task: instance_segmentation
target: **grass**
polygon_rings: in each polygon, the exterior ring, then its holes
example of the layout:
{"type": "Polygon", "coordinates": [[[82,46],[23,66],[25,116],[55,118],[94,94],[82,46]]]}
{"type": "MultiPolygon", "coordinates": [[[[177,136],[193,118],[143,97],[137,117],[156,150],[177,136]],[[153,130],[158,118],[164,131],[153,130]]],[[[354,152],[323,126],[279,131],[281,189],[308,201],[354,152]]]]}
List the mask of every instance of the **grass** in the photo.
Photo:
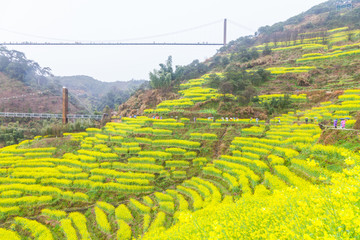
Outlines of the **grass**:
{"type": "Polygon", "coordinates": [[[198,111],[198,113],[202,113],[215,114],[217,113],[217,110],[215,109],[202,109],[198,111]]]}
{"type": "Polygon", "coordinates": [[[70,138],[45,138],[32,142],[30,146],[26,146],[26,148],[35,148],[56,147],[56,150],[52,157],[54,157],[59,158],[57,157],[62,157],[64,153],[73,153],[77,150],[80,149],[80,143],[76,141],[71,141],[70,138]]]}

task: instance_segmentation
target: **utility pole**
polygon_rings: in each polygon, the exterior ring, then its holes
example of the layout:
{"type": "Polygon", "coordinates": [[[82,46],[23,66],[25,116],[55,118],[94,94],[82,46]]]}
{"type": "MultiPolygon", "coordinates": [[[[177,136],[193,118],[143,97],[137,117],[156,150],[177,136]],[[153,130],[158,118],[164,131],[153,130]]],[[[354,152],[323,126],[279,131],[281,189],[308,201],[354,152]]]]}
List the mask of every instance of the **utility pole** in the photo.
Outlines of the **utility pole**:
{"type": "Polygon", "coordinates": [[[225,47],[227,43],[226,39],[227,31],[227,20],[225,17],[224,22],[224,42],[223,43],[225,47]]]}
{"type": "Polygon", "coordinates": [[[65,87],[63,87],[63,98],[62,115],[62,120],[63,124],[69,123],[68,122],[68,117],[67,119],[68,109],[68,89],[65,87]]]}

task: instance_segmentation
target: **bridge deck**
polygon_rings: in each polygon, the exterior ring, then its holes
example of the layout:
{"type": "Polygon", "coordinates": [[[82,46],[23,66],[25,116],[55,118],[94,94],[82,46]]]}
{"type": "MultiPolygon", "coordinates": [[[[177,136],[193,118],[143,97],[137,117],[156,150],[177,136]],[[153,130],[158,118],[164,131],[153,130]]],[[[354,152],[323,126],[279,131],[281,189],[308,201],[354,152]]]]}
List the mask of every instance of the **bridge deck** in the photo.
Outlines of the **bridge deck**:
{"type": "Polygon", "coordinates": [[[224,45],[224,43],[209,43],[205,42],[191,43],[172,43],[162,42],[164,43],[158,42],[151,42],[133,43],[111,42],[4,42],[0,43],[0,45],[16,45],[14,46],[21,45],[33,45],[37,46],[43,45],[64,46],[77,46],[81,45],[88,46],[97,46],[95,45],[104,46],[102,45],[109,46],[115,46],[119,45],[128,46],[138,46],[143,45],[148,46],[157,45],[161,46],[165,45],[178,46],[219,46],[224,45]]]}
{"type": "MultiPolygon", "coordinates": [[[[29,118],[62,118],[62,114],[58,114],[38,113],[20,113],[4,112],[0,112],[0,117],[10,117],[29,118]]],[[[66,116],[70,119],[92,119],[101,120],[103,116],[99,115],[85,115],[73,114],[69,114],[66,116]]]]}

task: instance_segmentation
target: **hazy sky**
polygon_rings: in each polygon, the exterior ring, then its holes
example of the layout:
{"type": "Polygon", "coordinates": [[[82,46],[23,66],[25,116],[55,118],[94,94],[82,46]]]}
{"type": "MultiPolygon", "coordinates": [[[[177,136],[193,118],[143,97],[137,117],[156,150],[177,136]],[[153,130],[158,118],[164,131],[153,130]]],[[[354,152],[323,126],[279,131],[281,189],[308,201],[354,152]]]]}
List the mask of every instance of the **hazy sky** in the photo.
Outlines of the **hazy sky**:
{"type": "MultiPolygon", "coordinates": [[[[234,40],[241,36],[252,35],[259,27],[285,20],[308,9],[324,0],[216,0],[183,0],[179,1],[163,0],[52,0],[0,0],[1,5],[0,24],[0,42],[19,41],[47,42],[70,41],[110,41],[133,42],[223,42],[223,19],[228,18],[228,41],[234,40]],[[208,26],[172,35],[148,38],[146,37],[166,34],[205,25],[213,22],[208,26]]],[[[218,46],[198,46],[194,47],[184,46],[9,46],[8,49],[14,49],[24,52],[28,58],[36,61],[43,67],[50,67],[55,75],[65,76],[70,75],[88,75],[102,81],[126,81],[132,79],[148,79],[148,73],[172,55],[174,65],[185,65],[196,59],[202,61],[216,53],[218,46]]]]}

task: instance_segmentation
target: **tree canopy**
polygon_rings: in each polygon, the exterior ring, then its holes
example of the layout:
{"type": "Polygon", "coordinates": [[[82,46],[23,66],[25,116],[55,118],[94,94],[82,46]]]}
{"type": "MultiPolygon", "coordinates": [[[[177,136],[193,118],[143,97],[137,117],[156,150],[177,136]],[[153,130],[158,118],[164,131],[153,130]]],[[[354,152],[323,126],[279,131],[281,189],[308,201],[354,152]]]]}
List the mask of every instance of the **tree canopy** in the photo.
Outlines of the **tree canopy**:
{"type": "Polygon", "coordinates": [[[170,86],[172,81],[174,77],[174,74],[172,66],[172,58],[173,57],[169,56],[165,64],[159,64],[160,68],[159,70],[154,69],[152,73],[151,71],[149,74],[150,79],[150,83],[153,88],[165,88],[170,86]]]}
{"type": "Polygon", "coordinates": [[[14,50],[9,50],[4,47],[0,47],[0,71],[7,75],[8,77],[19,80],[28,84],[34,83],[40,85],[43,81],[47,82],[47,77],[52,76],[51,69],[47,67],[43,68],[36,62],[32,60],[27,59],[24,53],[14,50]]]}
{"type": "Polygon", "coordinates": [[[172,58],[173,57],[169,56],[165,64],[159,64],[160,68],[159,70],[154,69],[153,72],[149,73],[150,80],[150,84],[152,88],[166,88],[170,87],[174,83],[179,83],[180,80],[186,80],[196,78],[201,76],[209,71],[209,67],[204,64],[199,62],[199,60],[195,60],[188,65],[182,66],[176,66],[175,71],[172,66],[172,58]]]}

